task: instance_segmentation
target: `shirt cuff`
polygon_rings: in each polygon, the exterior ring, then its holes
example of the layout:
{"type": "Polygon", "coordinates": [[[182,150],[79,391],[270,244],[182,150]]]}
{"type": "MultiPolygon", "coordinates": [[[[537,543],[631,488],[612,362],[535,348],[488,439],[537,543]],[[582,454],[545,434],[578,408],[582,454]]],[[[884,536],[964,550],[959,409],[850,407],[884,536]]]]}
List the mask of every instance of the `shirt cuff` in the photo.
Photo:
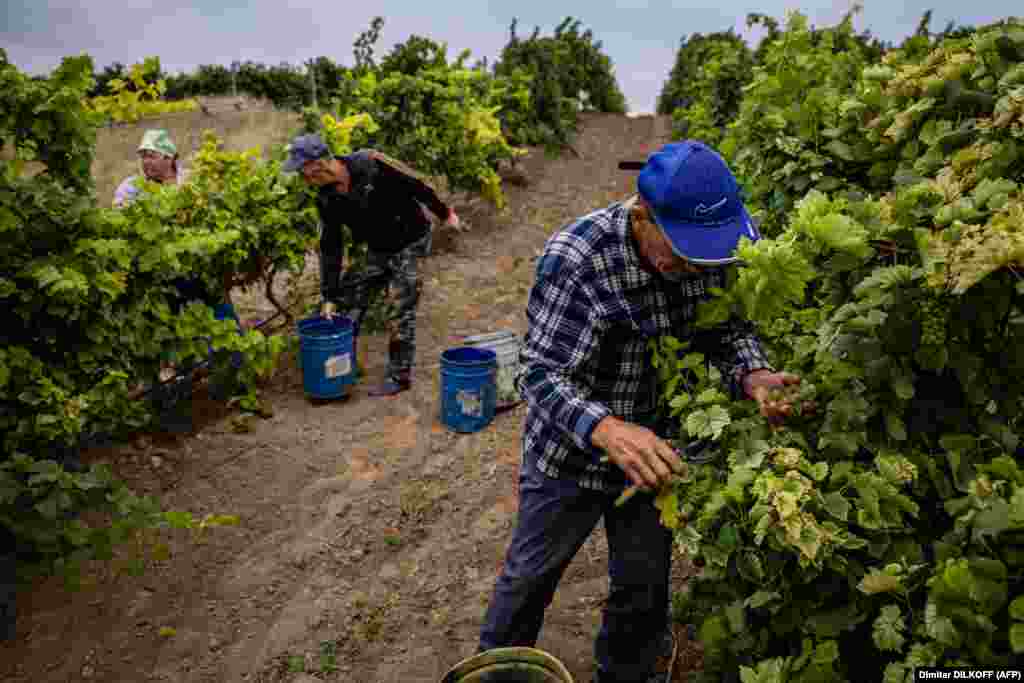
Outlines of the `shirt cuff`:
{"type": "Polygon", "coordinates": [[[601,404],[594,402],[589,402],[584,405],[584,411],[576,421],[573,430],[577,446],[587,453],[595,453],[599,450],[591,442],[592,433],[600,421],[612,414],[610,410],[601,404]]]}
{"type": "Polygon", "coordinates": [[[751,373],[757,370],[766,369],[775,372],[775,369],[765,361],[758,360],[753,362],[748,365],[744,364],[737,367],[733,375],[735,383],[734,387],[735,395],[741,400],[750,398],[745,389],[744,383],[747,376],[751,373]]]}

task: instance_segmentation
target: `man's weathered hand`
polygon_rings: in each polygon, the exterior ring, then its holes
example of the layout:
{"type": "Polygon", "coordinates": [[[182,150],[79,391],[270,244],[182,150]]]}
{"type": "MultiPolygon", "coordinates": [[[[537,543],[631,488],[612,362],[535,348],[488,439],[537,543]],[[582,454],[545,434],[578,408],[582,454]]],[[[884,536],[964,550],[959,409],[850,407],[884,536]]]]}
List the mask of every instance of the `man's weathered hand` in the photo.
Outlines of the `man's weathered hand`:
{"type": "Polygon", "coordinates": [[[794,386],[799,384],[801,380],[799,376],[784,372],[778,373],[763,369],[750,373],[744,380],[744,387],[747,395],[758,403],[761,414],[775,427],[780,424],[793,413],[793,404],[787,399],[777,400],[772,397],[773,390],[794,386]]]}
{"type": "Polygon", "coordinates": [[[454,209],[449,208],[449,213],[446,219],[444,224],[448,227],[458,229],[460,225],[460,220],[454,209]]]}
{"type": "Polygon", "coordinates": [[[622,469],[636,486],[643,490],[657,489],[670,481],[673,474],[681,473],[684,469],[684,464],[671,446],[647,428],[631,424],[610,416],[603,419],[592,432],[591,441],[595,446],[607,452],[609,460],[622,469]]]}

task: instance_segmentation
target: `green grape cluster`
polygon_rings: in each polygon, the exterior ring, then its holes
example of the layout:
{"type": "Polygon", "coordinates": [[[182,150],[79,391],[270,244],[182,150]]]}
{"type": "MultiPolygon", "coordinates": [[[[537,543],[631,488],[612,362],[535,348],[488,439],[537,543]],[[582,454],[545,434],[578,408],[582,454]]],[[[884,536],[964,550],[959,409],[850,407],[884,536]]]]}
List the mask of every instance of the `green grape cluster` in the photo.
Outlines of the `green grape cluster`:
{"type": "Polygon", "coordinates": [[[922,299],[920,305],[922,327],[920,344],[928,346],[941,346],[946,343],[947,335],[947,323],[949,312],[949,302],[946,296],[928,293],[922,299]]]}

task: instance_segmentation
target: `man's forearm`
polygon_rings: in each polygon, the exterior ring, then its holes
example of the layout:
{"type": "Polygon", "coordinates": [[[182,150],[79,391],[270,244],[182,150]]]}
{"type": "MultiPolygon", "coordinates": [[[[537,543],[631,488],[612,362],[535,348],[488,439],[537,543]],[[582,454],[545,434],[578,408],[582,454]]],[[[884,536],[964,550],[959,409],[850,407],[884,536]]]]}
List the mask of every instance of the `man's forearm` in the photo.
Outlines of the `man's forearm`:
{"type": "Polygon", "coordinates": [[[591,436],[599,423],[611,414],[609,409],[602,403],[585,399],[580,391],[574,384],[559,373],[543,367],[535,367],[522,375],[520,390],[529,403],[537,408],[546,422],[559,428],[582,450],[589,452],[596,449],[591,436]]]}
{"type": "Polygon", "coordinates": [[[325,226],[322,232],[320,242],[320,281],[322,298],[326,300],[337,296],[340,285],[340,279],[342,271],[342,260],[344,256],[343,244],[338,230],[331,230],[325,226]]]}

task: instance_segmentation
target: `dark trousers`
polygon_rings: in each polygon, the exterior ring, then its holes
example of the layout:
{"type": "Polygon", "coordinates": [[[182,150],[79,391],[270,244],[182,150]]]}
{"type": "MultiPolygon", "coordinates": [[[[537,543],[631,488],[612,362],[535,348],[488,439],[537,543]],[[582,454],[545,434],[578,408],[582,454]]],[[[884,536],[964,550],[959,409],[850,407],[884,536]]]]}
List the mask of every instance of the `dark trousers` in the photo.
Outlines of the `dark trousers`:
{"type": "Polygon", "coordinates": [[[390,286],[395,296],[395,307],[390,314],[391,331],[389,347],[388,377],[410,373],[415,356],[416,344],[416,312],[420,291],[418,260],[429,254],[433,234],[428,234],[398,252],[385,254],[372,251],[368,252],[366,267],[358,271],[345,273],[341,280],[341,287],[350,291],[348,316],[353,321],[355,332],[357,336],[373,295],[382,293],[390,286]]]}
{"type": "Polygon", "coordinates": [[[537,469],[535,458],[526,455],[520,473],[519,511],[516,527],[481,632],[479,651],[508,646],[534,646],[542,625],[544,613],[567,566],[603,515],[609,544],[610,591],[594,650],[600,670],[617,681],[644,681],[653,671],[667,624],[671,554],[671,533],[661,525],[650,494],[640,493],[618,509],[614,505],[616,494],[598,493],[581,487],[573,480],[550,478],[537,469]]]}

